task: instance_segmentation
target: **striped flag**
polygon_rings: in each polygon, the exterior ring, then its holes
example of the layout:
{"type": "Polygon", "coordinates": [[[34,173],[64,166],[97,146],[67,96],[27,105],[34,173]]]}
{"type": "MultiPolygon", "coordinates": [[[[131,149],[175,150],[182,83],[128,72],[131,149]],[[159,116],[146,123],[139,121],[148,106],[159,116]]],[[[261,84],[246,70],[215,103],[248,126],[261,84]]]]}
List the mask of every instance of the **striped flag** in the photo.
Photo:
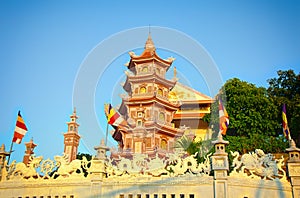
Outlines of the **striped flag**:
{"type": "Polygon", "coordinates": [[[18,144],[20,144],[22,140],[22,139],[27,132],[27,128],[23,119],[20,113],[20,112],[19,110],[17,119],[16,124],[16,126],[14,132],[13,140],[12,141],[18,144]]]}
{"type": "Polygon", "coordinates": [[[223,105],[222,101],[223,100],[219,99],[219,115],[220,127],[220,131],[222,135],[226,135],[226,133],[229,123],[229,117],[225,108],[223,105]]]}
{"type": "Polygon", "coordinates": [[[286,138],[286,139],[291,140],[290,132],[288,127],[288,123],[286,113],[286,108],[285,104],[283,104],[282,113],[282,121],[283,133],[286,138]]]}
{"type": "Polygon", "coordinates": [[[112,125],[113,126],[119,127],[120,126],[126,126],[127,124],[127,123],[123,117],[110,105],[112,104],[105,104],[105,108],[104,108],[106,116],[107,116],[107,120],[108,124],[112,125]]]}

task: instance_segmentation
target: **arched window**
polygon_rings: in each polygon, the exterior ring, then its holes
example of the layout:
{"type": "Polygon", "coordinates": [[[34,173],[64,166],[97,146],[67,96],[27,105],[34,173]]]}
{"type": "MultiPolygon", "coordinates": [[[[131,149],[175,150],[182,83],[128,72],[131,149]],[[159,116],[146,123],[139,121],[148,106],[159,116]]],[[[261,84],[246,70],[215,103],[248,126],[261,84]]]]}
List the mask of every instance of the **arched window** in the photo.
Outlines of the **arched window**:
{"type": "Polygon", "coordinates": [[[163,96],[163,91],[160,87],[157,92],[157,93],[159,96],[163,96]]]}
{"type": "Polygon", "coordinates": [[[139,92],[141,93],[139,94],[146,93],[146,88],[145,87],[141,87],[139,92]]]}
{"type": "Polygon", "coordinates": [[[165,114],[161,112],[159,114],[159,121],[164,122],[165,120],[165,114]]]}
{"type": "Polygon", "coordinates": [[[167,150],[167,141],[164,139],[162,139],[161,142],[161,149],[167,150]]]}
{"type": "Polygon", "coordinates": [[[143,67],[142,72],[144,73],[148,72],[148,67],[143,67]]]}
{"type": "Polygon", "coordinates": [[[70,126],[70,131],[73,131],[73,126],[70,126]]]}
{"type": "Polygon", "coordinates": [[[137,120],[137,126],[141,127],[143,123],[142,124],[142,120],[137,120]]]}

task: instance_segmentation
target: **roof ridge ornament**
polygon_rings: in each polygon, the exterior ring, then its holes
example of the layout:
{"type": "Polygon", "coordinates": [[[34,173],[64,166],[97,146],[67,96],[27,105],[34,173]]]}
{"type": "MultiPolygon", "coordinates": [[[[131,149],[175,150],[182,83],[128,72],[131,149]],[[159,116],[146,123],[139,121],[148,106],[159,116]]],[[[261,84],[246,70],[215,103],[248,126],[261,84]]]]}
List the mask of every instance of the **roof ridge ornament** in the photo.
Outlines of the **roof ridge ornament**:
{"type": "Polygon", "coordinates": [[[73,115],[76,115],[76,107],[74,107],[73,110],[73,115]]]}

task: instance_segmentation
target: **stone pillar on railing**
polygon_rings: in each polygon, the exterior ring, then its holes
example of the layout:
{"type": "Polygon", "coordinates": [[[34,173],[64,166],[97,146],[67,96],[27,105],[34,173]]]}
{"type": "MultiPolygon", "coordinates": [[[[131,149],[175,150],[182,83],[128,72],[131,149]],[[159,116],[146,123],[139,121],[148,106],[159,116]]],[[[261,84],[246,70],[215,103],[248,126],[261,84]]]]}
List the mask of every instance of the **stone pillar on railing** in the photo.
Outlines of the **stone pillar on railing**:
{"type": "Polygon", "coordinates": [[[213,172],[214,170],[214,198],[226,198],[228,197],[227,184],[227,177],[229,169],[228,156],[228,155],[225,151],[226,145],[230,143],[229,142],[224,140],[221,134],[219,134],[218,139],[211,142],[214,144],[215,148],[215,152],[211,158],[211,168],[213,172]]]}
{"type": "Polygon", "coordinates": [[[3,143],[2,146],[0,148],[0,181],[5,179],[2,179],[2,177],[5,178],[6,176],[6,169],[5,164],[6,166],[5,160],[6,162],[6,156],[10,155],[8,154],[10,153],[5,151],[5,146],[3,143]]]}
{"type": "Polygon", "coordinates": [[[107,160],[107,156],[106,153],[109,149],[105,144],[104,139],[102,139],[100,145],[98,146],[96,146],[93,148],[97,151],[96,156],[95,160],[96,159],[105,161],[107,160]]]}
{"type": "Polygon", "coordinates": [[[96,156],[91,160],[90,174],[91,182],[91,191],[93,195],[93,197],[102,197],[102,181],[106,174],[106,169],[105,164],[107,160],[106,152],[110,149],[104,144],[104,140],[101,140],[101,142],[99,146],[95,146],[94,148],[97,152],[96,156]]]}
{"type": "Polygon", "coordinates": [[[296,147],[296,145],[294,141],[292,140],[290,140],[290,148],[286,149],[287,153],[288,151],[289,157],[287,163],[287,172],[289,179],[290,177],[293,193],[293,197],[296,198],[300,197],[300,149],[296,147]]]}

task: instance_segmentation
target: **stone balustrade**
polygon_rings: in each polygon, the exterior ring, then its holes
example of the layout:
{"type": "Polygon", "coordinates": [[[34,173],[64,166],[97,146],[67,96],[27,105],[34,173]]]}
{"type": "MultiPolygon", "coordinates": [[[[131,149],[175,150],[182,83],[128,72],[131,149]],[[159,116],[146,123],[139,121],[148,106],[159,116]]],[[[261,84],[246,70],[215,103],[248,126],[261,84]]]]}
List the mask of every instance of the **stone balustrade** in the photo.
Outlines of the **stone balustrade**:
{"type": "Polygon", "coordinates": [[[1,197],[48,197],[117,197],[185,197],[218,197],[300,197],[300,150],[295,145],[293,141],[288,149],[289,159],[286,165],[283,158],[277,159],[271,154],[266,154],[260,149],[242,155],[237,152],[226,153],[225,148],[228,143],[220,137],[215,141],[211,142],[215,145],[215,153],[208,154],[200,164],[197,160],[197,155],[188,155],[176,149],[174,153],[167,153],[163,159],[158,156],[150,159],[146,154],[135,154],[132,160],[122,157],[113,160],[106,157],[107,148],[103,143],[95,147],[97,154],[90,162],[85,158],[68,162],[65,156],[55,156],[54,160],[37,157],[33,158],[28,166],[14,161],[9,165],[6,160],[1,171],[0,191],[1,197]],[[231,172],[229,167],[228,154],[233,157],[231,172]]]}

